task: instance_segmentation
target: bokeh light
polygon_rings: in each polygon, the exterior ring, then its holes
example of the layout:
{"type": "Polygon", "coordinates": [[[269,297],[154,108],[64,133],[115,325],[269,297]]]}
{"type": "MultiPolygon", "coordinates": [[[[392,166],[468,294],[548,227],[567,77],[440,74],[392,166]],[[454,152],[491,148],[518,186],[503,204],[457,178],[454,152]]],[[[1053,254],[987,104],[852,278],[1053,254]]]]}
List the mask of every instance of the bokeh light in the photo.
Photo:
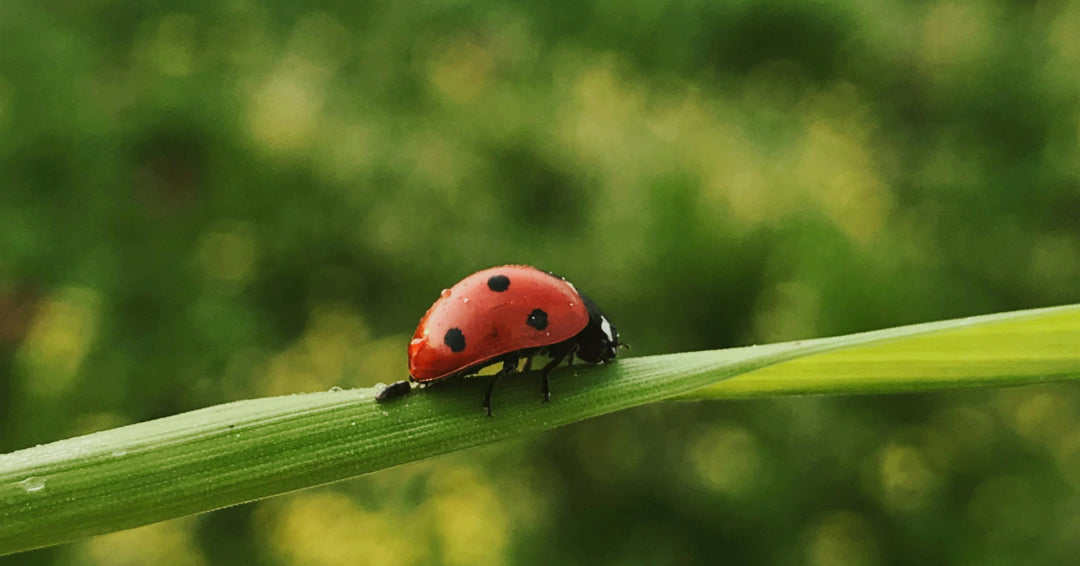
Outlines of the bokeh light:
{"type": "MultiPolygon", "coordinates": [[[[999,311],[1080,302],[1080,5],[1071,2],[747,2],[365,3],[94,3],[66,6],[7,0],[0,7],[0,452],[244,398],[375,385],[406,376],[405,348],[420,316],[443,288],[481,267],[521,261],[565,275],[601,305],[638,356],[789,340],[999,311]]],[[[0,564],[716,564],[1064,564],[1080,552],[1080,394],[1068,385],[914,395],[657,404],[320,488],[0,560],[0,564]]],[[[1002,346],[1002,356],[1040,348],[1037,341],[1002,346]]]]}

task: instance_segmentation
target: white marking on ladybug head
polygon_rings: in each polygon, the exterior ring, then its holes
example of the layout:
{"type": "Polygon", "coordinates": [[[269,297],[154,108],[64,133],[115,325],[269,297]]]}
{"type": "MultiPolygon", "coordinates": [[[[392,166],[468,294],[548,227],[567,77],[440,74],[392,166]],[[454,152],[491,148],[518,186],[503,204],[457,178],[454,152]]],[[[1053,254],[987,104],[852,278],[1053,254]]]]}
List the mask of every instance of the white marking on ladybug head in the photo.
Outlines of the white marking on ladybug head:
{"type": "Polygon", "coordinates": [[[601,316],[601,329],[607,338],[610,343],[615,341],[609,321],[603,316],[601,316]]]}

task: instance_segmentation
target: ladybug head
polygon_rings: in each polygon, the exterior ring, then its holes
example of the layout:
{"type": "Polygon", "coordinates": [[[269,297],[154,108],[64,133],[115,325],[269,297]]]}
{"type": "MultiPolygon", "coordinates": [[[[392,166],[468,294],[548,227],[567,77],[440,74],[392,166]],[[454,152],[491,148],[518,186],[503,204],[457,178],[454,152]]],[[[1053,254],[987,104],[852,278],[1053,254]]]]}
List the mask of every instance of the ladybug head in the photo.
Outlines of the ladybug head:
{"type": "Polygon", "coordinates": [[[589,324],[578,334],[578,344],[577,357],[588,363],[595,363],[608,362],[615,358],[620,344],[617,329],[588,297],[581,295],[590,317],[589,324]]]}

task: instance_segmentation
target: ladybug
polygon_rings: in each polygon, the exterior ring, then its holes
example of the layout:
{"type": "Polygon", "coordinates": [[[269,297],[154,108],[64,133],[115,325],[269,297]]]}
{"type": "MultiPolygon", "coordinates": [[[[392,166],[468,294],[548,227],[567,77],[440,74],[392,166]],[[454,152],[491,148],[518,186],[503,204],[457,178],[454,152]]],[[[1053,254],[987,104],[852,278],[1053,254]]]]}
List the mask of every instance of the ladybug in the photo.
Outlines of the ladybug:
{"type": "Polygon", "coordinates": [[[551,359],[541,370],[543,399],[546,403],[550,398],[549,373],[564,361],[572,365],[574,356],[590,364],[608,363],[615,358],[620,344],[617,330],[594,303],[563,277],[527,265],[504,265],[473,273],[442,293],[421,319],[408,348],[409,380],[396,382],[386,387],[376,395],[376,400],[383,401],[405,395],[411,391],[410,381],[424,386],[444,379],[472,375],[489,366],[501,363],[502,367],[494,376],[487,389],[482,406],[490,418],[492,391],[502,377],[517,372],[520,359],[526,359],[525,371],[530,370],[533,356],[542,355],[551,359]]]}

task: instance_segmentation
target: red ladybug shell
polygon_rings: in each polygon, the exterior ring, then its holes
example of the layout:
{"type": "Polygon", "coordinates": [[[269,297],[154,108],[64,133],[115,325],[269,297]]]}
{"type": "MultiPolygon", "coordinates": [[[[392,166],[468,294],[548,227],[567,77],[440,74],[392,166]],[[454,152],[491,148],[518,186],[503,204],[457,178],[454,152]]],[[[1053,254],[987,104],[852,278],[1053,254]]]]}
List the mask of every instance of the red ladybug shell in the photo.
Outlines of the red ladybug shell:
{"type": "Polygon", "coordinates": [[[572,338],[588,324],[590,317],[582,298],[569,282],[541,270],[526,265],[505,265],[476,272],[443,292],[421,320],[408,349],[410,376],[418,382],[437,380],[476,366],[499,356],[519,350],[549,346],[572,338]]]}

